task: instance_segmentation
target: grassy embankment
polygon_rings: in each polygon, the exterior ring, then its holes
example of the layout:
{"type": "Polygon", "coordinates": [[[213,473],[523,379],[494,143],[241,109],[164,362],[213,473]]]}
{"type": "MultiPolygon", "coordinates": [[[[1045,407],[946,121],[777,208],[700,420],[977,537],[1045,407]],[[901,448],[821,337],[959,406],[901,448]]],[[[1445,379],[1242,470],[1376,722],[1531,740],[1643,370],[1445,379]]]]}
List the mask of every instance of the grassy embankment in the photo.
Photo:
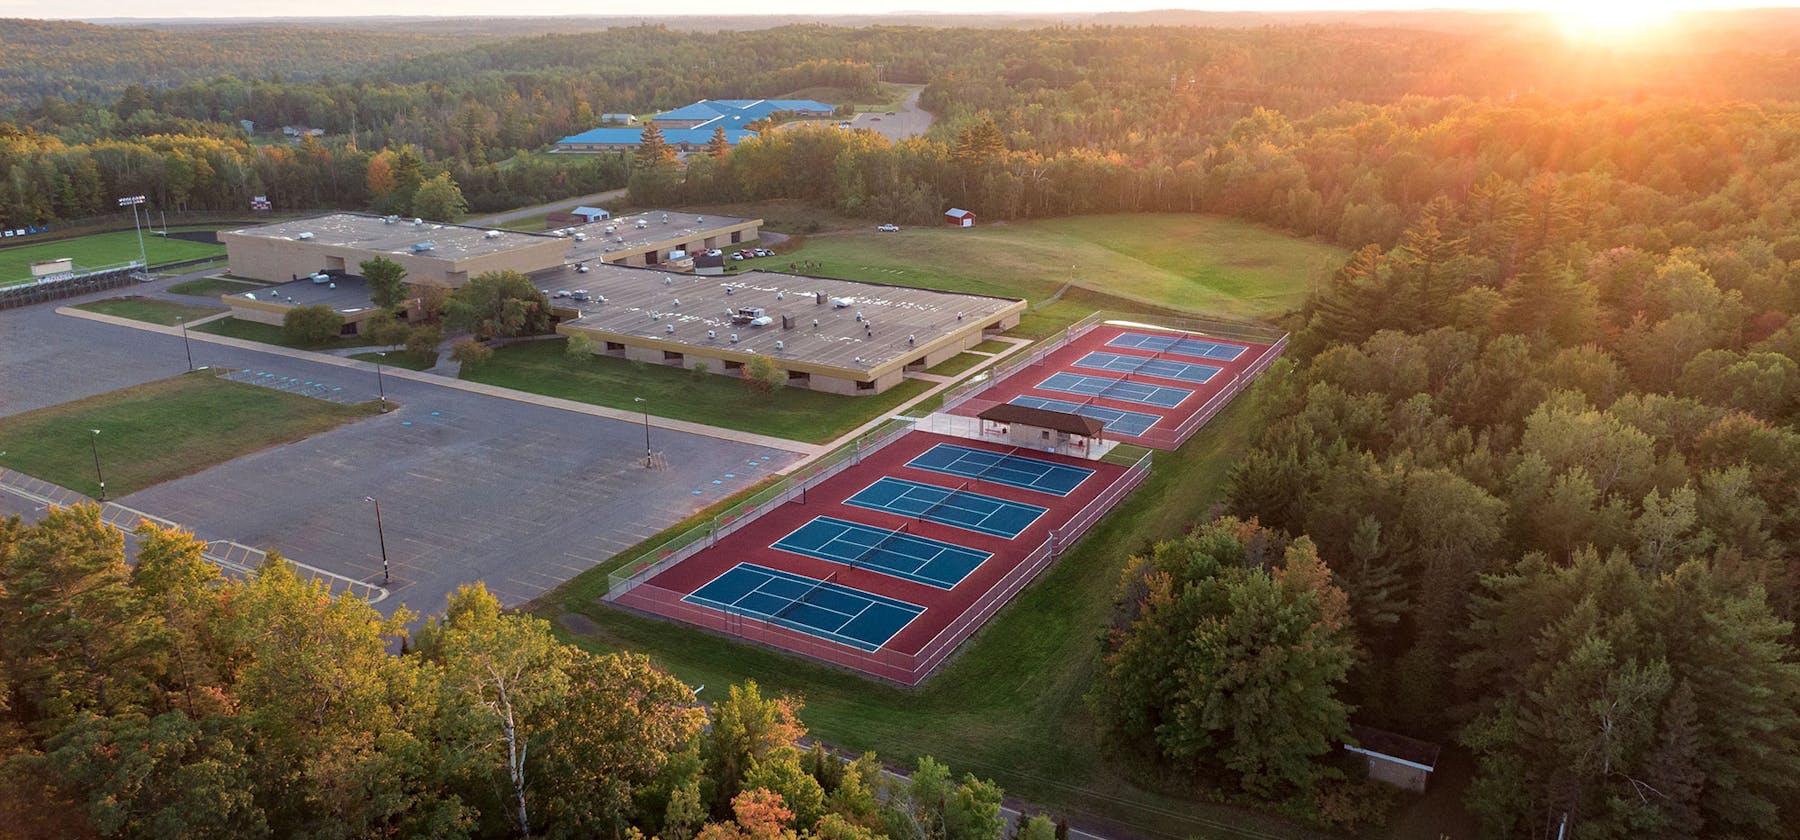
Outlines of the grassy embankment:
{"type": "Polygon", "coordinates": [[[96,497],[100,494],[94,466],[96,448],[109,499],[115,498],[274,446],[301,439],[379,411],[375,404],[344,405],[216,378],[219,371],[199,371],[3,418],[0,426],[0,465],[96,497]]]}

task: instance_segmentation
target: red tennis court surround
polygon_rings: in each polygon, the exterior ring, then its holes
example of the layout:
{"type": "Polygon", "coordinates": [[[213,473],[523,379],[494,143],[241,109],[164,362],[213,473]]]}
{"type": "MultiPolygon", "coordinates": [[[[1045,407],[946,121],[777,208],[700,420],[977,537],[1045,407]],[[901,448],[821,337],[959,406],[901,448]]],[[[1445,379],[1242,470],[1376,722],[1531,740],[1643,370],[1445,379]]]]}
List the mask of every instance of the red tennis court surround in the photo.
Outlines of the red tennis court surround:
{"type": "Polygon", "coordinates": [[[916,684],[1070,544],[1147,476],[1148,457],[1129,466],[1038,452],[987,442],[913,431],[860,454],[857,462],[763,509],[754,518],[691,552],[677,552],[615,584],[609,597],[616,604],[738,636],[909,685],[916,684]],[[789,627],[682,600],[741,563],[820,580],[831,578],[834,584],[923,607],[924,611],[885,641],[881,648],[870,653],[789,627]],[[820,516],[892,530],[904,527],[907,534],[991,554],[950,589],[772,547],[778,541],[820,516]],[[1049,509],[1012,539],[897,513],[848,505],[844,501],[886,475],[1049,509]],[[907,462],[941,444],[1012,454],[1094,471],[1066,496],[1030,490],[996,480],[971,479],[907,466],[907,462]]]}
{"type": "Polygon", "coordinates": [[[1193,331],[1179,331],[1148,325],[1110,321],[1072,330],[1058,347],[1055,342],[989,380],[945,399],[947,413],[972,417],[995,405],[1020,400],[1029,406],[1087,414],[1105,422],[1107,439],[1163,449],[1176,449],[1280,356],[1286,345],[1286,336],[1254,341],[1193,331]],[[1184,391],[1193,392],[1171,408],[1129,398],[1133,393],[1154,390],[1160,399],[1184,391]],[[1198,366],[1218,369],[1206,382],[1172,376],[1171,372],[1191,373],[1198,366]],[[1083,391],[1058,390],[1043,384],[1059,373],[1069,374],[1051,382],[1052,386],[1072,379],[1090,387],[1083,391]],[[1224,358],[1231,348],[1244,348],[1235,358],[1224,358]],[[1096,365],[1095,358],[1107,357],[1105,366],[1096,365]],[[1206,350],[1216,350],[1212,355],[1199,355],[1206,350]]]}

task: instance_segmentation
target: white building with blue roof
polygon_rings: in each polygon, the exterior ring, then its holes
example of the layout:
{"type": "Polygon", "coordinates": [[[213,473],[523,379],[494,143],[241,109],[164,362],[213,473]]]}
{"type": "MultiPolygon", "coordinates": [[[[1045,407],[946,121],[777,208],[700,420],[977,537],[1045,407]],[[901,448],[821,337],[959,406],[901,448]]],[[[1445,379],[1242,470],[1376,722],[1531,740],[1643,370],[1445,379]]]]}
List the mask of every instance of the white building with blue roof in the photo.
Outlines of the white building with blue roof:
{"type": "MultiPolygon", "coordinates": [[[[703,150],[718,128],[724,128],[727,143],[734,146],[757,133],[746,127],[779,112],[805,118],[827,117],[835,113],[835,106],[811,100],[793,99],[760,99],[756,100],[703,100],[653,116],[649,121],[661,130],[665,140],[682,155],[703,150]]],[[[642,144],[642,127],[600,127],[562,138],[553,145],[551,151],[559,153],[592,153],[634,151],[642,144]]]]}

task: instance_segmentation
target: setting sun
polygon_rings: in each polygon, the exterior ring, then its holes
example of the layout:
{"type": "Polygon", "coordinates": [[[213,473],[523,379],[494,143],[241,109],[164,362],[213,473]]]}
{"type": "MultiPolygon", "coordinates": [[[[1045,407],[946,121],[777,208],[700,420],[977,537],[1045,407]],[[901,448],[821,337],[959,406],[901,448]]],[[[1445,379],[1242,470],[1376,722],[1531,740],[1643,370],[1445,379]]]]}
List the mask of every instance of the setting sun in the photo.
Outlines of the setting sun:
{"type": "Polygon", "coordinates": [[[1679,13],[1707,8],[1707,4],[1674,0],[1603,0],[1599,2],[1546,2],[1537,4],[1569,38],[1584,40],[1625,40],[1640,36],[1669,25],[1679,13]]]}

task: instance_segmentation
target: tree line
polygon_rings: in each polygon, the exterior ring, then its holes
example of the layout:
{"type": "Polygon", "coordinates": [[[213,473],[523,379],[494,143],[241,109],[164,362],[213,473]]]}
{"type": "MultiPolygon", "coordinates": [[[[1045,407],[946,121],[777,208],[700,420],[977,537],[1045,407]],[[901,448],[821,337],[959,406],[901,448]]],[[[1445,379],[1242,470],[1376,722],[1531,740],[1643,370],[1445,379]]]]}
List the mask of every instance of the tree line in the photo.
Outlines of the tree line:
{"type": "MultiPolygon", "coordinates": [[[[136,562],[127,566],[122,534],[101,521],[98,506],[49,509],[35,525],[0,519],[0,807],[10,837],[661,837],[676,840],[875,840],[1001,840],[1000,789],[924,757],[908,778],[892,775],[872,753],[849,760],[803,742],[800,701],[763,693],[754,682],[716,689],[706,697],[638,654],[595,655],[557,640],[543,620],[506,611],[480,584],[462,587],[414,634],[404,629],[416,616],[403,607],[385,618],[364,601],[298,574],[276,555],[248,578],[223,578],[191,534],[145,522],[136,529],[136,562]]],[[[1019,822],[1012,836],[1057,840],[1058,825],[1041,816],[1019,822]]]]}

